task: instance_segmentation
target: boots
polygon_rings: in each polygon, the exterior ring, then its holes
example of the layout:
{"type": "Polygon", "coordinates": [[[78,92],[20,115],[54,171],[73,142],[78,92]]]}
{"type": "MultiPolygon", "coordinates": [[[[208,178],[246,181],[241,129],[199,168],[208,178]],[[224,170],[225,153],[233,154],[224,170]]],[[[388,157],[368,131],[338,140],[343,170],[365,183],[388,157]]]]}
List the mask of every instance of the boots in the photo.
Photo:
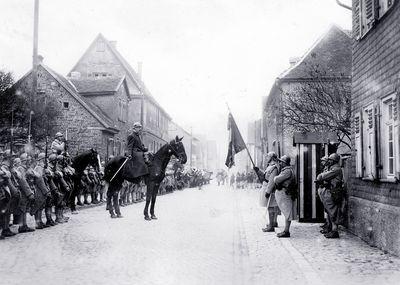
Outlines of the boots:
{"type": "Polygon", "coordinates": [[[57,224],[52,218],[51,211],[51,207],[45,209],[46,223],[47,226],[55,226],[57,224]]]}

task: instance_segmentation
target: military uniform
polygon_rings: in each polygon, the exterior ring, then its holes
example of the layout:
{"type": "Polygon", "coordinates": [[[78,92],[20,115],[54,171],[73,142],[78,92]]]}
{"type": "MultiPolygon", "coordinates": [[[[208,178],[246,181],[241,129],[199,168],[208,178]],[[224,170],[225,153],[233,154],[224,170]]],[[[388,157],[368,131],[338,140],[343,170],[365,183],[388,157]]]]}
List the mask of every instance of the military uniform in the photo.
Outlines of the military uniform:
{"type": "Polygon", "coordinates": [[[132,134],[128,136],[127,141],[128,141],[127,146],[128,151],[131,157],[131,158],[126,164],[124,168],[123,173],[124,177],[128,180],[137,178],[148,174],[148,168],[145,161],[144,156],[144,152],[147,152],[148,150],[143,144],[141,140],[140,136],[138,132],[132,132],[132,134]]]}
{"type": "Polygon", "coordinates": [[[50,226],[43,223],[42,219],[42,215],[43,211],[46,207],[46,205],[51,197],[51,191],[49,187],[48,183],[46,183],[46,175],[44,165],[45,154],[41,153],[38,157],[38,162],[33,170],[34,174],[34,182],[37,190],[38,190],[35,194],[35,206],[33,212],[35,216],[36,226],[37,229],[41,229],[50,226]]]}
{"type": "Polygon", "coordinates": [[[19,205],[19,215],[20,219],[19,222],[20,226],[18,231],[21,233],[26,232],[35,231],[27,226],[26,215],[30,210],[35,201],[34,196],[34,192],[29,184],[27,180],[26,174],[27,168],[26,164],[28,158],[26,152],[19,157],[14,160],[14,166],[13,171],[17,179],[19,187],[21,194],[21,199],[19,205]]]}
{"type": "MultiPolygon", "coordinates": [[[[319,195],[322,202],[331,222],[337,225],[340,221],[340,208],[339,206],[342,200],[341,193],[339,192],[343,191],[343,173],[339,163],[340,158],[336,153],[335,156],[331,155],[329,159],[332,160],[331,157],[334,159],[332,162],[331,166],[322,173],[317,176],[317,181],[320,186],[318,190],[319,195]]],[[[339,236],[338,235],[335,228],[333,234],[335,238],[339,236]]],[[[330,237],[329,233],[325,234],[330,237]]]]}

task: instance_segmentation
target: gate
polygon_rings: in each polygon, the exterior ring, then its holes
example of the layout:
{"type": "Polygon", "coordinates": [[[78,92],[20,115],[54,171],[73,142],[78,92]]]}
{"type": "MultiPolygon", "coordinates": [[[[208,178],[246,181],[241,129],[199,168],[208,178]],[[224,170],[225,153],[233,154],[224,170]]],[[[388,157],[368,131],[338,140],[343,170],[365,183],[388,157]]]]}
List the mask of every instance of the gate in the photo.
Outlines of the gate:
{"type": "Polygon", "coordinates": [[[314,182],[317,176],[322,170],[320,164],[321,158],[326,155],[328,155],[328,149],[330,145],[337,143],[337,138],[335,133],[324,133],[310,132],[306,133],[294,133],[294,144],[297,149],[296,170],[297,168],[297,180],[299,187],[299,195],[297,203],[299,222],[324,222],[324,209],[317,193],[317,188],[314,182]]]}

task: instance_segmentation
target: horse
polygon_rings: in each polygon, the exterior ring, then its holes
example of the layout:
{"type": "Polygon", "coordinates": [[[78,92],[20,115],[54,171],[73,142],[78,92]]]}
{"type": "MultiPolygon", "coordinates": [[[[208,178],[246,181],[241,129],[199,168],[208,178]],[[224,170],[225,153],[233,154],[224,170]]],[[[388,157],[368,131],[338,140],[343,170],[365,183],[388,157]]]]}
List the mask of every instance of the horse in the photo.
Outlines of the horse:
{"type": "Polygon", "coordinates": [[[151,156],[148,167],[149,173],[143,176],[133,179],[124,175],[124,163],[128,158],[124,156],[118,156],[106,163],[105,170],[105,174],[104,178],[108,185],[110,193],[118,193],[122,186],[123,181],[126,180],[138,185],[143,178],[147,187],[146,194],[146,202],[144,210],[144,216],[145,220],[157,219],[154,213],[154,209],[156,201],[156,198],[160,184],[164,178],[167,165],[173,155],[183,164],[187,163],[187,158],[184,146],[182,142],[183,137],[180,139],[177,135],[176,138],[162,146],[155,154],[151,156]],[[150,218],[148,210],[150,204],[150,209],[150,218]]]}
{"type": "Polygon", "coordinates": [[[79,190],[81,187],[81,178],[87,166],[89,165],[93,166],[98,173],[100,170],[100,160],[98,152],[92,148],[76,156],[72,160],[72,167],[74,168],[75,172],[73,179],[73,185],[71,194],[69,198],[69,206],[71,210],[71,213],[76,213],[76,207],[75,200],[79,195],[79,190]]]}

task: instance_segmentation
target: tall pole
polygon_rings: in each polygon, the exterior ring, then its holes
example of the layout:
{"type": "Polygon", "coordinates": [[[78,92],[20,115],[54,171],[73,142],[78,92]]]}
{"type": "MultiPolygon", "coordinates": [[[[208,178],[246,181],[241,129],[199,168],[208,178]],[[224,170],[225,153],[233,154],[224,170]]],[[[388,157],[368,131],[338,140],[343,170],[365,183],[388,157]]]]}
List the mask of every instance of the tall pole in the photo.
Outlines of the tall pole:
{"type": "Polygon", "coordinates": [[[32,81],[33,86],[32,93],[30,97],[30,107],[32,111],[33,95],[34,97],[37,93],[37,87],[38,57],[38,35],[39,15],[39,0],[35,0],[34,7],[34,21],[33,42],[33,60],[32,64],[33,72],[33,83],[32,81]]]}

